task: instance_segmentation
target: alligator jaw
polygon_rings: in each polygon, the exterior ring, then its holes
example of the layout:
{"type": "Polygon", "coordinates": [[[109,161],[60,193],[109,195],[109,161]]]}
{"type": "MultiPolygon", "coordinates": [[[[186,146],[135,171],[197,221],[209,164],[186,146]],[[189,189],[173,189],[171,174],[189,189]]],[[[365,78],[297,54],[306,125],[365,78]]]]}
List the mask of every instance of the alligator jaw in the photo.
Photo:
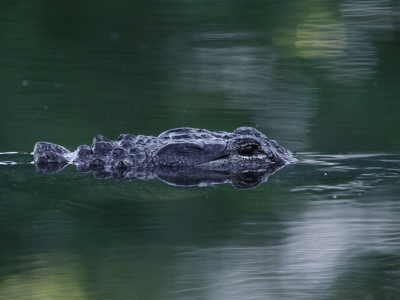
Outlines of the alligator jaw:
{"type": "Polygon", "coordinates": [[[210,162],[211,161],[218,160],[219,158],[229,156],[226,145],[220,144],[211,144],[201,145],[188,142],[181,143],[175,143],[167,145],[162,148],[157,152],[156,157],[157,162],[162,166],[178,167],[195,166],[210,162]]]}
{"type": "Polygon", "coordinates": [[[245,171],[260,170],[258,171],[267,170],[269,167],[277,165],[274,161],[272,161],[265,155],[260,155],[250,157],[226,154],[228,155],[221,156],[215,159],[203,163],[198,165],[199,168],[207,169],[212,170],[228,170],[245,171]]]}

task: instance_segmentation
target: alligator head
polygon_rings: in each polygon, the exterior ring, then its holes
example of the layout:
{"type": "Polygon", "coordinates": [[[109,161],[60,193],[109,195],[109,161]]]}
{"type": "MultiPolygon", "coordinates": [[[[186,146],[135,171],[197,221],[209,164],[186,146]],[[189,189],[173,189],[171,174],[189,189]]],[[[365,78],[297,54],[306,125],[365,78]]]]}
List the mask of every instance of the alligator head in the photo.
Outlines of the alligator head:
{"type": "Polygon", "coordinates": [[[160,166],[177,166],[182,167],[195,166],[210,169],[261,169],[264,167],[274,165],[278,167],[287,164],[293,160],[291,153],[278,145],[275,141],[269,139],[263,134],[254,128],[248,127],[239,127],[233,133],[219,132],[211,132],[204,130],[185,128],[174,129],[166,132],[159,136],[160,139],[168,139],[170,141],[156,153],[155,159],[160,166]]]}

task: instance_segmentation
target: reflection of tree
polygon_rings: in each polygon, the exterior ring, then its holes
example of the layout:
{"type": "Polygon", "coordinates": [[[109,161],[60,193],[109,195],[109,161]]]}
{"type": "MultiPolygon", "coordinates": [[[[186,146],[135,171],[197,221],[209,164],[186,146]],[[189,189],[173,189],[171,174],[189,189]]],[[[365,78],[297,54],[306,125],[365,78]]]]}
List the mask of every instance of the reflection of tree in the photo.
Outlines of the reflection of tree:
{"type": "Polygon", "coordinates": [[[85,282],[83,276],[85,270],[77,257],[70,253],[56,252],[50,253],[37,253],[24,257],[25,265],[17,275],[3,278],[0,284],[0,297],[3,299],[19,299],[23,300],[34,299],[87,299],[87,292],[85,286],[85,282]]]}
{"type": "MultiPolygon", "coordinates": [[[[173,85],[178,93],[193,93],[194,89],[202,102],[210,100],[214,106],[218,106],[223,110],[233,110],[241,112],[243,118],[239,117],[235,119],[237,125],[244,124],[250,119],[251,124],[256,124],[261,128],[268,128],[267,134],[271,137],[283,137],[283,144],[285,144],[285,138],[293,143],[286,146],[300,150],[307,145],[307,135],[308,119],[314,114],[316,103],[315,86],[311,80],[294,76],[285,76],[281,74],[279,59],[271,48],[264,46],[241,45],[245,42],[249,43],[254,37],[254,33],[243,33],[239,34],[214,32],[197,34],[195,38],[187,40],[189,51],[179,54],[175,60],[178,62],[176,72],[172,73],[173,85]],[[208,43],[210,39],[220,41],[213,44],[208,43]],[[214,100],[218,96],[218,103],[214,100]]],[[[186,105],[186,97],[182,97],[182,106],[186,105]]]]}
{"type": "MultiPolygon", "coordinates": [[[[338,85],[353,88],[359,87],[376,74],[379,61],[377,43],[390,38],[394,34],[396,10],[391,1],[350,1],[337,5],[329,5],[319,2],[306,2],[295,4],[281,16],[283,22],[272,22],[267,26],[260,21],[260,27],[264,30],[254,31],[232,31],[223,26],[199,27],[195,33],[178,32],[170,38],[169,48],[175,64],[170,75],[174,92],[180,96],[176,98],[185,112],[208,107],[214,108],[209,114],[211,118],[215,109],[241,112],[235,118],[237,123],[249,122],[268,129],[267,135],[285,137],[293,144],[287,146],[299,150],[304,149],[309,143],[308,139],[309,119],[316,115],[319,92],[338,85]]],[[[244,16],[237,12],[239,18],[244,16]]]]}
{"type": "Polygon", "coordinates": [[[278,219],[265,218],[253,219],[249,222],[238,222],[233,231],[235,235],[230,239],[225,239],[223,245],[204,247],[192,247],[182,248],[180,253],[176,254],[177,260],[171,267],[169,282],[175,292],[174,299],[186,299],[195,294],[207,298],[217,295],[221,299],[264,299],[265,295],[272,299],[364,299],[374,295],[376,299],[396,299],[400,289],[400,265],[398,229],[399,210],[391,211],[390,206],[383,205],[380,209],[362,203],[358,204],[351,200],[353,205],[348,205],[341,201],[326,201],[305,202],[306,210],[300,213],[285,213],[289,220],[282,221],[278,219]]]}
{"type": "Polygon", "coordinates": [[[297,39],[295,44],[300,56],[304,57],[312,61],[316,67],[327,73],[327,78],[335,81],[339,83],[352,86],[361,84],[364,80],[371,79],[375,71],[375,68],[378,62],[377,55],[377,51],[374,45],[374,41],[386,39],[392,34],[395,23],[395,16],[399,14],[392,6],[392,1],[345,1],[340,6],[339,15],[335,14],[331,11],[320,12],[318,11],[310,14],[297,26],[297,39]]]}

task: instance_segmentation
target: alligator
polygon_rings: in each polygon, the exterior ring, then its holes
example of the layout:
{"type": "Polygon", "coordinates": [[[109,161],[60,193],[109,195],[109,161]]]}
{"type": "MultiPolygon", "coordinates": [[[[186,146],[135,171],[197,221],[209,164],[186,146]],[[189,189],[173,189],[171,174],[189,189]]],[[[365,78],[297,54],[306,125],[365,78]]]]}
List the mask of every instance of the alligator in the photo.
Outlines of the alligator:
{"type": "Polygon", "coordinates": [[[179,128],[168,130],[157,137],[127,134],[122,134],[114,141],[100,135],[94,137],[92,146],[82,145],[72,152],[62,146],[46,142],[37,142],[34,148],[34,164],[38,173],[52,173],[57,172],[69,165],[75,165],[80,172],[93,172],[96,178],[114,178],[127,180],[148,179],[156,177],[171,184],[180,185],[206,185],[224,182],[229,182],[239,188],[246,188],[253,187],[264,181],[277,170],[295,160],[291,152],[278,145],[276,141],[271,140],[259,131],[251,127],[240,127],[231,133],[220,131],[212,132],[204,129],[186,128],[179,128]]]}

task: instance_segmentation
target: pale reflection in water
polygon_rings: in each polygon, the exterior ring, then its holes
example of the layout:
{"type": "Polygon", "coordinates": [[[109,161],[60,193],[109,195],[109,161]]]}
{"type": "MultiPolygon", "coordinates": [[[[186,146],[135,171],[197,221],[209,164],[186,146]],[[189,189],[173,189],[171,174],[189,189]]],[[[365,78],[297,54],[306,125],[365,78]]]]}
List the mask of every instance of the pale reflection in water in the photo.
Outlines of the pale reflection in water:
{"type": "MultiPolygon", "coordinates": [[[[400,204],[398,200],[400,177],[400,157],[396,154],[366,154],[332,155],[313,153],[299,153],[300,161],[281,170],[283,174],[270,188],[261,186],[250,194],[231,194],[232,198],[218,204],[220,193],[212,194],[208,188],[193,191],[187,188],[169,190],[170,198],[158,202],[147,198],[140,200],[140,184],[131,190],[126,186],[107,185],[102,193],[112,195],[111,200],[93,199],[87,205],[81,197],[74,201],[54,200],[53,209],[44,210],[22,225],[19,253],[3,255],[3,262],[18,259],[2,278],[0,285],[1,296],[8,299],[38,299],[42,296],[55,297],[67,294],[75,298],[152,299],[308,299],[341,299],[378,298],[382,295],[393,300],[400,292],[400,204]],[[131,196],[118,201],[123,186],[131,196]],[[202,194],[213,199],[197,198],[202,194]]],[[[78,186],[79,194],[86,195],[87,185],[78,186]]],[[[152,187],[151,193],[163,193],[152,187]]],[[[48,180],[63,184],[54,177],[48,180]]]]}
{"type": "Polygon", "coordinates": [[[69,299],[86,299],[85,282],[85,270],[79,257],[69,252],[51,252],[49,253],[40,253],[30,256],[25,256],[24,259],[27,262],[22,271],[3,280],[0,286],[1,290],[0,295],[0,299],[52,299],[62,297],[67,294],[69,299]]]}
{"type": "MultiPolygon", "coordinates": [[[[219,103],[215,103],[215,99],[210,99],[214,104],[228,111],[239,110],[261,128],[269,128],[268,135],[283,137],[282,143],[287,143],[287,147],[291,147],[300,150],[305,148],[309,143],[307,132],[309,118],[313,116],[316,109],[317,97],[316,88],[312,81],[304,77],[300,78],[296,76],[285,76],[279,72],[279,59],[272,49],[262,46],[249,46],[244,44],[254,38],[254,34],[250,33],[235,34],[214,32],[210,33],[198,34],[194,37],[176,37],[178,41],[183,40],[187,46],[180,49],[171,49],[177,57],[177,70],[172,75],[175,89],[181,93],[193,93],[194,89],[197,94],[207,99],[211,95],[218,95],[219,103]],[[220,42],[208,46],[208,41],[213,37],[220,42]]],[[[172,40],[170,45],[176,45],[176,41],[172,40]]],[[[239,117],[236,122],[244,122],[239,117]]],[[[200,100],[203,105],[206,100],[200,100]]],[[[183,101],[181,107],[186,107],[183,101]]],[[[181,100],[187,97],[180,97],[181,100]]]]}
{"type": "MultiPolygon", "coordinates": [[[[261,222],[243,223],[237,230],[237,240],[248,240],[250,235],[260,240],[254,245],[236,245],[233,239],[228,246],[217,248],[203,248],[179,249],[178,262],[172,269],[174,299],[188,299],[195,294],[206,299],[275,299],[310,299],[310,295],[317,299],[335,299],[335,294],[351,282],[354,287],[361,286],[367,281],[374,277],[376,271],[383,272],[382,276],[388,286],[395,286],[400,277],[398,258],[388,265],[385,260],[378,261],[380,270],[375,270],[375,265],[368,266],[368,262],[359,263],[359,258],[374,257],[392,255],[396,257],[400,250],[400,239],[398,229],[400,225],[400,205],[394,204],[389,210],[386,204],[352,208],[342,203],[332,203],[327,209],[326,204],[312,203],[307,207],[307,211],[293,220],[285,222],[261,222]],[[283,227],[280,234],[287,237],[282,241],[273,240],[268,236],[271,228],[283,227]],[[353,277],[348,274],[358,273],[353,277]]],[[[354,295],[336,295],[343,296],[369,297],[379,294],[372,285],[369,289],[353,290],[354,295]]],[[[400,292],[400,286],[396,290],[384,292],[385,294],[394,296],[400,292]]]]}
{"type": "MultiPolygon", "coordinates": [[[[310,205],[307,212],[301,215],[299,219],[280,224],[282,226],[289,226],[281,235],[288,237],[281,243],[272,244],[267,236],[271,226],[276,227],[278,224],[262,223],[243,224],[238,231],[237,239],[246,239],[246,235],[251,234],[260,238],[265,235],[265,245],[236,246],[233,242],[232,247],[180,249],[178,264],[171,269],[173,279],[172,288],[175,292],[172,298],[179,299],[189,299],[194,293],[205,299],[215,298],[220,299],[290,299],[310,299],[310,294],[318,299],[331,298],[351,281],[353,286],[361,286],[375,276],[375,265],[368,267],[369,262],[358,263],[360,257],[375,257],[392,255],[396,258],[400,248],[399,228],[400,208],[398,204],[392,207],[395,211],[377,207],[354,208],[350,209],[345,204],[332,204],[328,212],[325,205],[310,205]],[[354,277],[347,274],[358,273],[354,277]]],[[[377,262],[388,287],[394,287],[400,278],[399,268],[400,264],[398,258],[389,267],[384,260],[377,262]]],[[[370,297],[377,293],[372,285],[370,290],[353,290],[354,296],[370,297]]],[[[385,294],[394,296],[400,292],[400,287],[385,294]]]]}
{"type": "Polygon", "coordinates": [[[385,194],[386,188],[378,188],[383,183],[399,183],[400,173],[398,168],[394,168],[400,161],[398,156],[386,155],[325,155],[309,154],[303,162],[315,166],[314,175],[320,170],[322,176],[334,176],[345,170],[353,170],[353,178],[342,178],[349,183],[343,183],[341,188],[334,190],[339,181],[333,179],[331,185],[318,183],[314,185],[322,192],[321,197],[317,197],[313,188],[296,188],[296,201],[304,201],[305,206],[302,212],[295,211],[288,206],[285,212],[281,212],[280,219],[271,220],[256,218],[243,220],[233,230],[233,237],[220,247],[197,247],[177,249],[178,263],[171,268],[172,288],[175,292],[171,298],[178,299],[189,299],[200,294],[200,298],[237,299],[305,299],[333,299],[377,298],[394,299],[400,292],[400,260],[398,256],[400,249],[400,205],[397,200],[385,194]],[[372,285],[365,287],[365,282],[375,279],[378,273],[383,283],[379,286],[372,285]],[[351,183],[355,180],[363,181],[364,189],[355,188],[351,183]],[[346,290],[350,282],[353,289],[346,290]],[[307,201],[308,196],[317,201],[307,201]],[[328,194],[327,201],[321,201],[328,194]]]}
{"type": "Polygon", "coordinates": [[[392,1],[343,1],[340,6],[340,14],[335,14],[330,10],[324,11],[323,7],[309,14],[302,23],[298,25],[295,45],[300,56],[312,60],[316,67],[326,72],[327,79],[349,86],[356,86],[373,77],[378,60],[374,42],[380,39],[390,39],[394,33],[396,20],[400,15],[399,7],[396,7],[392,1]]]}

